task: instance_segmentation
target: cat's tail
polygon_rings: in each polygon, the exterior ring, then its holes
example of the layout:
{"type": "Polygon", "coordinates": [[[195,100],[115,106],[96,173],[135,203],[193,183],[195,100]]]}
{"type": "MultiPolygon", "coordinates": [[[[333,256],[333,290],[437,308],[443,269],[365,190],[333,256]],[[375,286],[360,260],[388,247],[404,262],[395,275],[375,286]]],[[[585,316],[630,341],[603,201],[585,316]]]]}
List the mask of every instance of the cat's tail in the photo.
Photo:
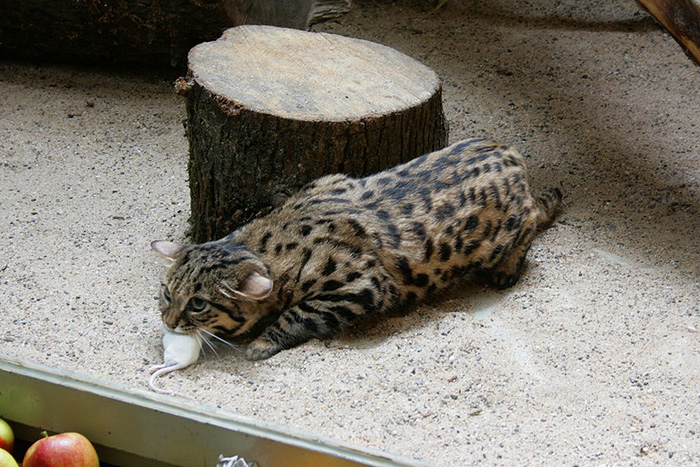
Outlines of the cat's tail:
{"type": "Polygon", "coordinates": [[[536,201],[538,210],[536,221],[537,231],[540,232],[549,227],[559,213],[561,204],[562,194],[559,188],[552,188],[546,193],[538,197],[536,201]]]}

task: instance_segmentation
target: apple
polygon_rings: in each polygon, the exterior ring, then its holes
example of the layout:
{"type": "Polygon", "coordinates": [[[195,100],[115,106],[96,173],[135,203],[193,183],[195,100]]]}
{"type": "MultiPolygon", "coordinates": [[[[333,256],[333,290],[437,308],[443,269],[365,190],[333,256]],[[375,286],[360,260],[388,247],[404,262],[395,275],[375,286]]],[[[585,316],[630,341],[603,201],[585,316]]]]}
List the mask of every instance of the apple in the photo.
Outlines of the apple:
{"type": "Polygon", "coordinates": [[[0,466],[5,467],[19,467],[16,461],[12,455],[7,451],[4,449],[0,448],[0,466]]]}
{"type": "Polygon", "coordinates": [[[48,436],[47,432],[42,432],[43,438],[38,440],[28,449],[23,460],[22,467],[99,467],[99,461],[98,456],[93,446],[88,439],[79,433],[71,432],[63,433],[52,436],[48,436]]]}
{"type": "Polygon", "coordinates": [[[12,430],[10,426],[4,420],[0,419],[0,449],[4,449],[6,451],[11,454],[13,452],[14,444],[14,435],[12,430]]]}

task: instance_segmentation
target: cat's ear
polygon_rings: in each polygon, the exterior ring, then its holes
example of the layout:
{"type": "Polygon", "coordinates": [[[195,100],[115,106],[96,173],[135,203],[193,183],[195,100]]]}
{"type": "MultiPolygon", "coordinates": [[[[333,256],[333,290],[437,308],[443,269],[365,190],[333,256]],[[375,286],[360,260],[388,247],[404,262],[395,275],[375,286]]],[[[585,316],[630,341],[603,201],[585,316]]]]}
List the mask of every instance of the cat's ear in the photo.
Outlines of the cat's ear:
{"type": "Polygon", "coordinates": [[[237,288],[232,287],[227,281],[222,281],[222,293],[232,298],[235,296],[253,300],[262,300],[268,297],[272,291],[273,287],[273,281],[269,278],[257,272],[253,271],[241,282],[237,288]]]}
{"type": "Polygon", "coordinates": [[[151,243],[151,248],[157,253],[170,261],[174,261],[177,256],[186,246],[178,243],[167,241],[155,241],[151,243]]]}

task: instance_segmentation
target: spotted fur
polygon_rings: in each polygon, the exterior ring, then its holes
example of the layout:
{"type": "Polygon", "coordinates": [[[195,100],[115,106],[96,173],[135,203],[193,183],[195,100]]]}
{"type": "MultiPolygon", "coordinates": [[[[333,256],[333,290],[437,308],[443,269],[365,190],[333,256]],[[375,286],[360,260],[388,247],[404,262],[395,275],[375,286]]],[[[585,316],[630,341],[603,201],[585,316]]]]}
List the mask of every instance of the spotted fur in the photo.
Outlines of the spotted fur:
{"type": "Polygon", "coordinates": [[[410,306],[465,279],[479,277],[498,288],[510,287],[517,281],[534,234],[552,222],[562,196],[557,188],[540,198],[533,197],[528,186],[524,159],[515,149],[480,139],[464,141],[360,180],[341,175],[326,176],[310,184],[264,218],[256,219],[220,240],[196,245],[182,245],[170,242],[153,242],[153,249],[172,261],[165,278],[159,305],[165,325],[187,333],[202,329],[233,342],[248,342],[246,357],[253,360],[264,359],[313,338],[325,338],[363,318],[410,306]]]}

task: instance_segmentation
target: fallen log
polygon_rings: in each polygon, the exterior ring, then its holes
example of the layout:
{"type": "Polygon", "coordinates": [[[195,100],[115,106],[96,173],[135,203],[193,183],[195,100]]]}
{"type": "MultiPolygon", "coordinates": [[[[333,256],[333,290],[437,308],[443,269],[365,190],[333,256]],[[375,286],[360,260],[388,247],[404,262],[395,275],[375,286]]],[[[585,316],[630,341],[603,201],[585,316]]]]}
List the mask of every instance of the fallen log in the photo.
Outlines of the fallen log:
{"type": "Polygon", "coordinates": [[[242,24],[264,24],[305,29],[315,23],[339,16],[350,9],[350,0],[172,0],[165,2],[157,0],[122,1],[112,0],[0,0],[0,57],[57,62],[115,64],[140,64],[184,67],[188,51],[196,44],[217,39],[225,29],[242,24]]]}

